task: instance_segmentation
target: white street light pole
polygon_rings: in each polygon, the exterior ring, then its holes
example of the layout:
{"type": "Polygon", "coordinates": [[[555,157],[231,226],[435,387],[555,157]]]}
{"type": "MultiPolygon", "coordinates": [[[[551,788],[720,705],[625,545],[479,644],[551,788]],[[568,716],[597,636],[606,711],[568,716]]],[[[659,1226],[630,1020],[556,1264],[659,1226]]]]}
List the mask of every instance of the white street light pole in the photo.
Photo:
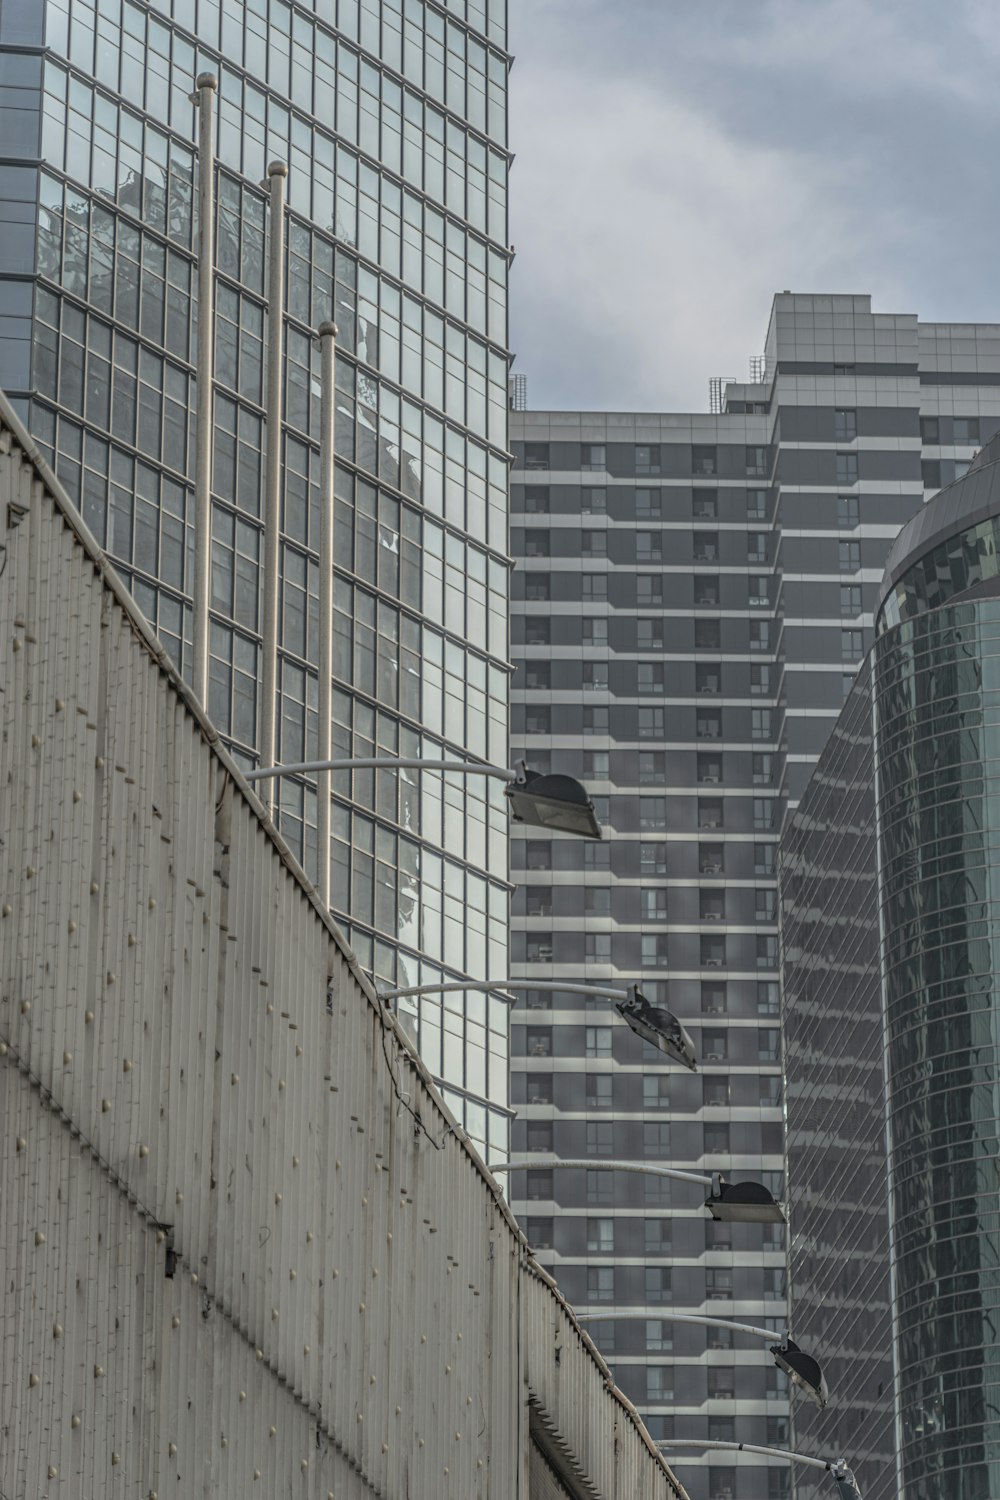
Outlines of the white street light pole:
{"type": "Polygon", "coordinates": [[[849,1500],[862,1500],[853,1472],[844,1460],[824,1460],[783,1449],[740,1442],[708,1441],[696,1439],[659,1440],[657,1447],[674,1451],[689,1448],[707,1451],[740,1451],[781,1458],[790,1463],[799,1463],[829,1472],[849,1500]]]}
{"type": "Polygon", "coordinates": [[[516,782],[520,773],[512,768],[503,768],[477,762],[375,756],[354,758],[326,759],[259,768],[246,772],[246,779],[251,781],[291,774],[325,771],[364,769],[420,769],[462,774],[479,774],[508,782],[516,782]]]}

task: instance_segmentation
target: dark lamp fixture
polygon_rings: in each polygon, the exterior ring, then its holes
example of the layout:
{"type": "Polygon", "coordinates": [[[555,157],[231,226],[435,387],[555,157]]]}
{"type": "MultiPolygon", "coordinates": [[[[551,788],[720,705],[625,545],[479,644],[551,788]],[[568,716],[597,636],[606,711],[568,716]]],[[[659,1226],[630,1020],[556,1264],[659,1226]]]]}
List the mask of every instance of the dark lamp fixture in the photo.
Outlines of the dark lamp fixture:
{"type": "Polygon", "coordinates": [[[629,997],[615,1003],[615,1008],[633,1032],[657,1049],[693,1071],[697,1071],[697,1056],[692,1038],[678,1019],[666,1008],[654,1005],[644,996],[638,986],[633,986],[629,997]]]}
{"type": "Polygon", "coordinates": [[[791,1383],[797,1388],[812,1402],[822,1408],[828,1404],[829,1394],[826,1380],[816,1359],[801,1350],[795,1342],[786,1338],[784,1343],[771,1346],[771,1352],[777,1365],[788,1377],[791,1383]]]}
{"type": "Polygon", "coordinates": [[[580,781],[563,774],[543,774],[532,771],[521,761],[516,779],[507,784],[505,794],[510,804],[512,821],[590,839],[601,839],[603,834],[595,813],[594,805],[580,781]]]}
{"type": "Polygon", "coordinates": [[[731,1183],[719,1178],[705,1204],[714,1219],[721,1222],[786,1223],[785,1216],[780,1206],[771,1193],[764,1185],[753,1181],[731,1183]]]}

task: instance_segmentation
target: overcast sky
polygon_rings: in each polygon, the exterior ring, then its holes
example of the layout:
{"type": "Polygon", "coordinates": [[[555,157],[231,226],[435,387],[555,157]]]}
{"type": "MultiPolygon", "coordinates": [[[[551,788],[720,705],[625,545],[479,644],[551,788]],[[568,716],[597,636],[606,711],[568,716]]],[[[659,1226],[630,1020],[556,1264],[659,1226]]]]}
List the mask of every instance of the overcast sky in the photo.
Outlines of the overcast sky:
{"type": "Polygon", "coordinates": [[[749,357],[762,351],[772,293],[777,290],[871,293],[876,311],[917,313],[925,321],[1000,321],[1000,10],[996,0],[510,0],[509,46],[516,57],[511,79],[511,237],[517,252],[511,283],[511,334],[517,371],[527,374],[530,407],[704,411],[712,374],[747,378],[749,357]]]}

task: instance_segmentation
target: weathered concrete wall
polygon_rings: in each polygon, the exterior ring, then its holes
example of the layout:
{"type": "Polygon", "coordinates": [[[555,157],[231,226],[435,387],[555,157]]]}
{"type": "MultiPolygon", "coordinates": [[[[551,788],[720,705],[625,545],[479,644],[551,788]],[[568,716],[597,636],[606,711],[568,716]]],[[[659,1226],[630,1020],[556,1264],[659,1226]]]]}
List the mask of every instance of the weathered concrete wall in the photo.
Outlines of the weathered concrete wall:
{"type": "Polygon", "coordinates": [[[575,1496],[662,1500],[682,1494],[584,1333],[531,1255],[494,1183],[457,1129],[410,1046],[378,1003],[285,847],[5,404],[0,402],[0,1141],[0,1493],[4,1496],[144,1496],[281,1497],[407,1500],[527,1500],[530,1466],[575,1496]]]}

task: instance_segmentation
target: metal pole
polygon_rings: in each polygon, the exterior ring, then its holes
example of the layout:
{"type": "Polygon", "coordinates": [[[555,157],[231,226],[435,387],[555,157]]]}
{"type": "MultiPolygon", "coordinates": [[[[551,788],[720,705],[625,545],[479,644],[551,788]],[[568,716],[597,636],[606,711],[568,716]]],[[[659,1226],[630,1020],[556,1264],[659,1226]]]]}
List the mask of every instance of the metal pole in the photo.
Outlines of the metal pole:
{"type": "Polygon", "coordinates": [[[713,1178],[707,1175],[649,1164],[607,1159],[548,1159],[537,1157],[528,1157],[487,1163],[488,1170],[493,1173],[517,1170],[549,1169],[558,1167],[581,1170],[609,1170],[636,1173],[712,1186],[713,1178]]]}
{"type": "Polygon", "coordinates": [[[707,1450],[741,1451],[781,1458],[793,1463],[800,1463],[830,1472],[835,1476],[849,1473],[842,1461],[827,1461],[777,1448],[730,1441],[707,1441],[692,1439],[678,1439],[676,1440],[660,1440],[656,1443],[657,1448],[674,1450],[688,1448],[707,1450]]]}
{"type": "Polygon", "coordinates": [[[589,1314],[575,1313],[580,1323],[626,1321],[630,1319],[655,1320],[684,1324],[724,1328],[761,1338],[770,1342],[781,1343],[784,1335],[768,1329],[704,1315],[682,1314],[657,1308],[654,1313],[629,1311],[621,1312],[604,1312],[589,1314]]]}
{"type": "Polygon", "coordinates": [[[211,574],[211,492],[213,457],[214,301],[214,94],[217,84],[216,76],[204,72],[197,76],[195,102],[199,110],[198,238],[198,300],[197,385],[195,481],[195,545],[193,595],[193,661],[192,682],[195,695],[204,707],[208,699],[209,617],[211,574]]]}
{"type": "MultiPolygon", "coordinates": [[[[287,165],[273,161],[268,167],[270,190],[268,242],[269,246],[267,406],[267,432],[264,525],[264,563],[262,613],[262,645],[260,757],[264,765],[273,766],[276,756],[276,719],[281,498],[284,314],[284,214],[287,165]]],[[[275,812],[276,786],[269,787],[266,802],[273,819],[275,812]]]]}
{"type": "Polygon", "coordinates": [[[245,773],[247,780],[251,781],[291,774],[297,774],[326,770],[381,769],[421,769],[469,775],[478,774],[508,782],[517,781],[519,773],[511,768],[504,768],[476,762],[376,756],[355,758],[322,759],[277,766],[263,766],[245,773]]]}
{"type": "Polygon", "coordinates": [[[480,990],[499,992],[515,990],[539,989],[549,991],[559,991],[615,999],[628,999],[633,992],[610,987],[550,981],[519,980],[506,977],[502,979],[471,980],[438,982],[401,989],[380,992],[380,998],[385,1001],[417,995],[480,990]]]}
{"type": "MultiPolygon", "coordinates": [[[[321,343],[321,474],[319,558],[319,608],[318,759],[330,761],[332,748],[333,587],[334,537],[335,420],[336,401],[335,370],[337,326],[331,321],[323,321],[318,330],[321,343]]],[[[317,804],[318,890],[325,909],[331,906],[330,869],[332,779],[330,768],[325,768],[317,776],[317,804]]]]}

